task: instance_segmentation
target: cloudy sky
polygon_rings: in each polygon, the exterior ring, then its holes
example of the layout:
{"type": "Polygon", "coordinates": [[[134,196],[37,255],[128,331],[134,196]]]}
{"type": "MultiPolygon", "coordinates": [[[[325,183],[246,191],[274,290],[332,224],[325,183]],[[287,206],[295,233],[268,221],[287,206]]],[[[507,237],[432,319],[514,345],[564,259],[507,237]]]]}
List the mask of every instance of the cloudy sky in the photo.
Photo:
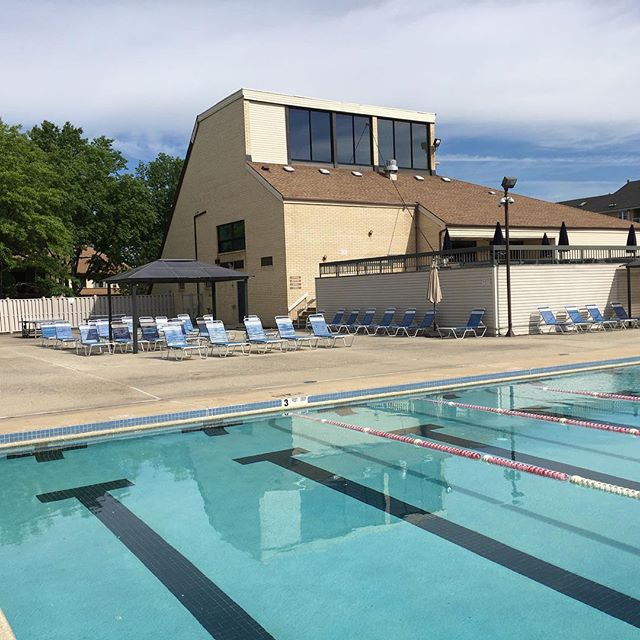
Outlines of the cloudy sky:
{"type": "Polygon", "coordinates": [[[134,165],[138,159],[150,159],[161,151],[183,156],[195,115],[240,87],[437,112],[437,134],[443,141],[439,153],[439,173],[495,186],[504,174],[517,175],[519,192],[554,200],[616,190],[627,179],[640,179],[640,3],[635,0],[329,0],[99,0],[0,0],[0,56],[3,61],[0,118],[27,127],[44,119],[80,125],[90,135],[109,134],[134,165]]]}

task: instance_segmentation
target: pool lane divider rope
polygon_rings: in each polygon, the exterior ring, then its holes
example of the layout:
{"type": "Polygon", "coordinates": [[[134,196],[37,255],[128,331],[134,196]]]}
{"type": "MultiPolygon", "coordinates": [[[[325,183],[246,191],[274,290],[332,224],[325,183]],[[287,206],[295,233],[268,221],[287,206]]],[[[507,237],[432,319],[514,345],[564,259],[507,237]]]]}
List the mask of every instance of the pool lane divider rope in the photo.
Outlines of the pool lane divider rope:
{"type": "Polygon", "coordinates": [[[473,460],[480,460],[489,464],[509,468],[526,473],[564,482],[568,482],[584,487],[635,499],[640,499],[640,491],[629,488],[602,482],[576,475],[571,475],[536,465],[528,464],[489,454],[484,455],[472,450],[440,444],[417,438],[339,421],[321,418],[306,414],[295,414],[297,418],[322,424],[330,425],[374,436],[388,439],[473,460]]]}
{"type": "Polygon", "coordinates": [[[486,406],[450,401],[425,399],[426,401],[436,404],[469,409],[498,414],[525,418],[557,423],[561,424],[630,435],[635,436],[640,435],[640,430],[636,428],[620,426],[610,424],[584,420],[554,416],[525,411],[505,409],[486,406]]]}
{"type": "Polygon", "coordinates": [[[589,391],[558,389],[544,386],[540,388],[545,391],[551,391],[551,392],[568,394],[584,396],[602,399],[619,400],[640,403],[640,396],[636,396],[624,394],[589,391]]]}

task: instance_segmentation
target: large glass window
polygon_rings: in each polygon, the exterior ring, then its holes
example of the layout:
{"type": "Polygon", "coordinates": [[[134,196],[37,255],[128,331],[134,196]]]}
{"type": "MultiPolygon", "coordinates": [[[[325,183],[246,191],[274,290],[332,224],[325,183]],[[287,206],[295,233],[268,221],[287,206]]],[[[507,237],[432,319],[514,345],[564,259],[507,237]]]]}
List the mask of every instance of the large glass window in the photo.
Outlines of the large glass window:
{"type": "Polygon", "coordinates": [[[371,137],[370,118],[362,116],[355,116],[344,114],[336,114],[335,126],[336,132],[337,162],[341,164],[371,165],[371,137]]]}
{"type": "Polygon", "coordinates": [[[245,227],[244,220],[234,222],[217,226],[218,244],[218,253],[242,250],[245,250],[245,227]]]}
{"type": "Polygon", "coordinates": [[[295,108],[290,108],[288,112],[289,130],[289,152],[292,160],[305,161],[332,162],[331,114],[327,112],[295,108]]]}
{"type": "Polygon", "coordinates": [[[379,165],[384,165],[387,160],[394,158],[400,168],[428,169],[428,129],[426,123],[419,123],[384,119],[378,118],[378,131],[379,165]]]}
{"type": "Polygon", "coordinates": [[[343,164],[354,164],[353,128],[353,117],[348,115],[340,114],[336,114],[336,135],[337,157],[337,162],[343,164]]]}

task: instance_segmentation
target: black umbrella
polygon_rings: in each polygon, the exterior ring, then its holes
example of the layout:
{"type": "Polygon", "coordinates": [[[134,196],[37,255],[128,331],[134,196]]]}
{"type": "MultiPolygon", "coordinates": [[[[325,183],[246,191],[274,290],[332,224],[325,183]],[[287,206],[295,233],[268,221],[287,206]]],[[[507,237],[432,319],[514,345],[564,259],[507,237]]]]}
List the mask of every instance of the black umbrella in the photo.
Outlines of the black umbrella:
{"type": "Polygon", "coordinates": [[[453,248],[452,243],[449,232],[447,228],[445,228],[445,229],[442,246],[442,251],[451,251],[453,248]]]}
{"type": "MultiPolygon", "coordinates": [[[[541,244],[543,246],[550,246],[550,241],[546,232],[545,232],[542,239],[541,244]]],[[[544,258],[551,258],[551,251],[542,250],[544,251],[541,252],[541,257],[544,258]]]]}
{"type": "Polygon", "coordinates": [[[505,241],[502,230],[500,222],[498,221],[495,228],[494,236],[491,244],[494,246],[505,246],[505,241]]]}
{"type": "Polygon", "coordinates": [[[635,228],[633,224],[631,224],[629,228],[626,245],[628,247],[635,247],[637,246],[637,242],[635,228]]]}
{"type": "Polygon", "coordinates": [[[561,225],[559,236],[558,245],[561,246],[569,246],[569,241],[567,229],[565,222],[563,221],[561,225]]]}

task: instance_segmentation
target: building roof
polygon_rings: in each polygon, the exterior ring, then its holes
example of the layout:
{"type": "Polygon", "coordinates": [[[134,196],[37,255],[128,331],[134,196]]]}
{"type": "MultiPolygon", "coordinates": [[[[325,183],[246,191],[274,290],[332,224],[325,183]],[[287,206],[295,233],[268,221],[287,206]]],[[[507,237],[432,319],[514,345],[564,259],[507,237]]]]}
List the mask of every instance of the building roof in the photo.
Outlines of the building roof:
{"type": "MultiPolygon", "coordinates": [[[[363,170],[360,177],[354,176],[350,168],[328,168],[329,174],[320,173],[318,166],[296,165],[293,172],[284,171],[282,165],[259,163],[248,163],[253,170],[279,192],[285,201],[339,202],[343,203],[387,205],[395,206],[405,204],[413,207],[417,203],[451,227],[492,227],[503,215],[498,207],[502,190],[438,176],[423,175],[424,180],[418,180],[412,173],[400,172],[395,182],[375,171],[363,170]]],[[[576,209],[572,207],[536,199],[514,193],[515,204],[510,209],[510,224],[515,227],[544,228],[559,228],[563,220],[569,228],[596,229],[628,229],[628,222],[576,209]]]]}
{"type": "Polygon", "coordinates": [[[105,282],[112,283],[134,284],[143,283],[165,283],[230,281],[245,280],[249,278],[248,274],[201,261],[190,259],[161,259],[105,279],[105,282]]]}
{"type": "Polygon", "coordinates": [[[613,193],[606,194],[563,201],[561,204],[579,208],[583,210],[601,213],[615,212],[621,210],[640,208],[640,180],[629,181],[619,189],[613,193]]]}

